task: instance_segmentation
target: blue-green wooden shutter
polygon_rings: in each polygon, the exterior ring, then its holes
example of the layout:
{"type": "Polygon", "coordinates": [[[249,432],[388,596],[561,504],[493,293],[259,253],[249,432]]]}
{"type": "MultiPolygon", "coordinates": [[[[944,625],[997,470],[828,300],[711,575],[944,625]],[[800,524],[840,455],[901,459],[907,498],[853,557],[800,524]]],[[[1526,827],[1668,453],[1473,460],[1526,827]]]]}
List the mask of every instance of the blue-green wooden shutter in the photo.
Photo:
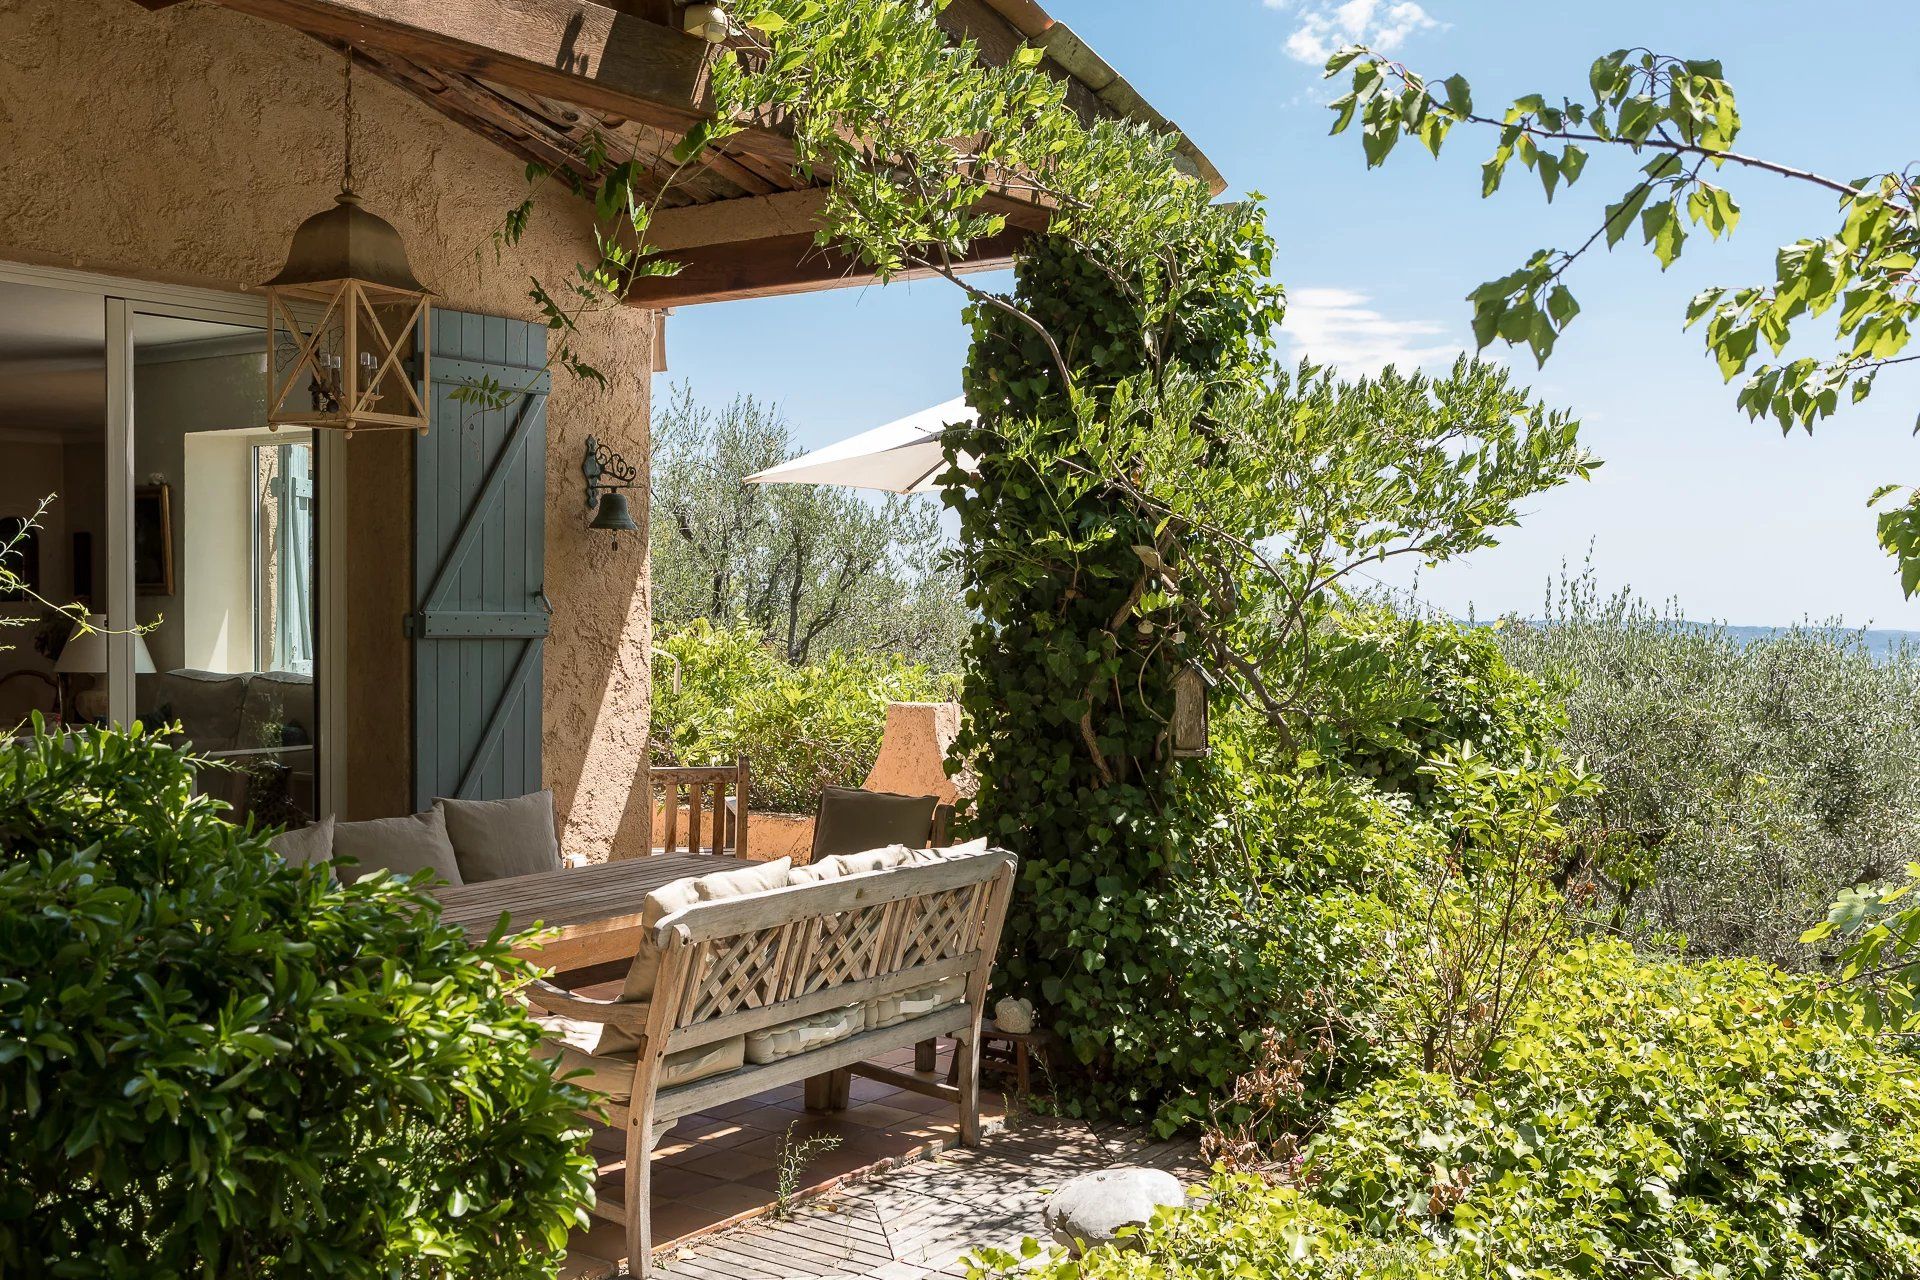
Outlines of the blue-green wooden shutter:
{"type": "Polygon", "coordinates": [[[542,660],[550,613],[543,589],[546,479],[546,329],[525,322],[436,309],[431,316],[431,430],[416,439],[414,581],[418,605],[406,623],[414,648],[414,788],[416,809],[426,809],[436,797],[503,798],[541,790],[542,660]],[[504,409],[488,410],[455,401],[454,390],[486,376],[515,393],[504,409]]]}

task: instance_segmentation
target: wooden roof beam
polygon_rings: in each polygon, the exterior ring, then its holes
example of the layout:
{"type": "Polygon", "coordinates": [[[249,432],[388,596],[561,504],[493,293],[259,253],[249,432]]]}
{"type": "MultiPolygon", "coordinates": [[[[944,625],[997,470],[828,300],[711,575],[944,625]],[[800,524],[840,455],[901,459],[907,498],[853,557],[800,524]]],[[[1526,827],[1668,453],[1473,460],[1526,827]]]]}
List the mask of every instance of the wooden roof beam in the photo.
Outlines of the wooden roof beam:
{"type": "MultiPolygon", "coordinates": [[[[655,308],[792,293],[871,283],[875,274],[847,253],[815,244],[819,216],[828,198],[827,190],[816,188],[658,211],[649,229],[649,241],[683,268],[677,276],[641,279],[627,299],[634,305],[655,308]]],[[[964,273],[998,269],[1010,265],[1015,252],[1045,221],[1030,207],[994,198],[988,202],[1009,215],[1009,226],[1001,234],[976,244],[955,269],[964,273]]],[[[915,269],[894,278],[917,279],[936,273],[915,269]]]]}
{"type": "MultiPolygon", "coordinates": [[[[649,19],[584,0],[378,0],[212,0],[222,6],[337,41],[378,49],[428,66],[455,71],[679,132],[704,118],[709,105],[708,74],[709,47],[703,40],[649,19]]],[[[764,148],[776,159],[791,159],[791,146],[768,131],[752,130],[728,140],[734,149],[764,148]]]]}
{"type": "MultiPolygon", "coordinates": [[[[712,302],[774,296],[869,284],[876,278],[870,268],[840,251],[815,245],[812,231],[736,244],[718,244],[673,251],[669,256],[683,267],[676,276],[639,280],[627,298],[630,305],[660,309],[712,302]]],[[[1032,232],[1011,226],[999,235],[974,244],[965,259],[953,264],[960,274],[1006,268],[1032,232]]],[[[894,280],[927,278],[935,272],[917,269],[896,273],[894,280]]]]}

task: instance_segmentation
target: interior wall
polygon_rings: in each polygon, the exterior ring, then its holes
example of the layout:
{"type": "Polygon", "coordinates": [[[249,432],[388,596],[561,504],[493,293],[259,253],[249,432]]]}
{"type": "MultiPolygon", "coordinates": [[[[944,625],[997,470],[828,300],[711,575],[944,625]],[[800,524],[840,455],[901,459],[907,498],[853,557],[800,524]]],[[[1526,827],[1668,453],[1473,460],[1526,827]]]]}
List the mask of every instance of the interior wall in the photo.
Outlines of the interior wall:
{"type": "MultiPolygon", "coordinates": [[[[258,670],[253,622],[252,494],[254,434],[242,432],[204,432],[185,435],[180,503],[174,517],[182,551],[176,567],[191,570],[191,587],[181,586],[174,624],[166,629],[169,645],[181,649],[177,666],[199,670],[235,672],[258,670]]],[[[154,644],[149,644],[157,665],[162,661],[154,644]]]]}
{"type": "MultiPolygon", "coordinates": [[[[159,624],[145,636],[147,646],[158,671],[203,666],[189,657],[189,607],[200,614],[198,627],[203,629],[197,651],[203,659],[209,652],[205,607],[228,589],[233,557],[208,537],[199,538],[198,555],[189,555],[188,526],[208,522],[232,530],[232,502],[241,502],[239,554],[246,565],[250,483],[244,464],[245,454],[229,440],[227,462],[239,468],[225,479],[234,488],[222,493],[209,475],[189,489],[186,443],[204,433],[264,428],[266,394],[259,353],[238,353],[202,358],[137,362],[134,381],[135,485],[166,483],[171,489],[174,590],[171,595],[139,594],[136,614],[143,625],[159,624]]],[[[222,661],[239,661],[244,665],[205,667],[214,670],[249,670],[252,655],[246,618],[239,618],[232,643],[245,645],[242,652],[221,644],[222,661]]],[[[202,465],[213,465],[215,454],[201,451],[202,465]]]]}
{"type": "MultiPolygon", "coordinates": [[[[341,55],[273,23],[194,3],[149,12],[125,0],[11,0],[0,6],[0,135],[8,139],[0,179],[0,257],[224,288],[247,288],[280,268],[295,225],[329,205],[339,183],[341,55]]],[[[558,374],[549,404],[547,592],[556,612],[546,654],[544,759],[568,851],[598,858],[644,852],[648,837],[644,777],[648,729],[650,627],[644,537],[625,538],[617,550],[585,529],[578,461],[590,433],[646,467],[653,317],[628,309],[588,318],[578,353],[609,376],[606,388],[558,374]]],[[[546,184],[525,238],[496,264],[490,236],[525,192],[523,164],[383,81],[357,77],[356,180],[364,203],[400,230],[416,274],[452,308],[537,320],[527,296],[529,275],[557,282],[592,250],[585,213],[555,184],[546,184]]],[[[412,605],[400,520],[410,508],[412,450],[400,435],[362,433],[347,445],[350,520],[347,534],[349,703],[346,817],[403,812],[408,794],[409,660],[400,625],[412,605]]]]}

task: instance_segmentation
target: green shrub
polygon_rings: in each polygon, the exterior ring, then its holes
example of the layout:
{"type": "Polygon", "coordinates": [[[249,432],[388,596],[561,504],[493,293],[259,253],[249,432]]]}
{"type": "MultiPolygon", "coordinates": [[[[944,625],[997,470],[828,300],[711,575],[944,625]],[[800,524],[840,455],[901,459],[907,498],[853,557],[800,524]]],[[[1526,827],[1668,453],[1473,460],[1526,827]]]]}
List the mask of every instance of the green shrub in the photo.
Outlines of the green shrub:
{"type": "Polygon", "coordinates": [[[191,760],[137,727],[12,743],[0,756],[0,1273],[63,1276],[550,1276],[572,1225],[585,1223],[593,1169],[575,1114],[585,1095],[556,1082],[532,1050],[539,1032],[510,994],[528,972],[499,941],[470,946],[421,889],[384,877],[341,887],[323,870],[291,869],[192,790],[191,760]]]}
{"type": "Polygon", "coordinates": [[[1564,957],[1477,1084],[1411,1071],[1377,1082],[1335,1110],[1293,1174],[1294,1187],[1265,1188],[1252,1180],[1223,1184],[1214,1202],[1151,1227],[1144,1259],[1102,1250],[1078,1268],[1056,1261],[1055,1277],[1354,1275],[1316,1260],[1364,1257],[1368,1243],[1384,1251],[1383,1275],[1559,1278],[1691,1276],[1738,1280],[1909,1280],[1920,1275],[1920,1075],[1905,1048],[1842,1023],[1807,1002],[1804,983],[1749,961],[1642,963],[1620,942],[1578,948],[1564,957]]]}
{"type": "Polygon", "coordinates": [[[1490,1076],[1477,1089],[1437,1076],[1409,1074],[1380,1083],[1338,1110],[1310,1149],[1305,1174],[1317,1199],[1348,1212],[1374,1235],[1420,1234],[1494,1273],[1509,1264],[1543,1275],[1711,1275],[1859,1280],[1920,1276],[1920,1077],[1884,1043],[1804,1009],[1802,986],[1750,961],[1640,963],[1622,943],[1574,951],[1517,1026],[1490,1076]]]}
{"type": "Polygon", "coordinates": [[[1321,718],[1322,753],[1388,792],[1406,794],[1423,806],[1433,803],[1435,779],[1426,767],[1447,749],[1471,744],[1475,752],[1498,767],[1552,754],[1566,718],[1554,691],[1504,658],[1496,638],[1485,630],[1440,620],[1405,616],[1378,605],[1361,605],[1337,615],[1331,632],[1317,654],[1319,684],[1328,692],[1329,710],[1321,718]]]}
{"type": "Polygon", "coordinates": [[[1433,1250],[1413,1242],[1387,1243],[1367,1237],[1345,1216],[1288,1187],[1271,1185],[1254,1176],[1219,1175],[1183,1208],[1159,1213],[1153,1222],[1139,1229],[1122,1228],[1137,1247],[1096,1249],[1080,1260],[1057,1250],[1044,1253],[1032,1239],[1019,1252],[991,1248],[975,1251],[969,1276],[1018,1276],[1026,1280],[1469,1280],[1464,1268],[1433,1256],[1433,1250]]]}
{"type": "Polygon", "coordinates": [[[889,701],[946,701],[954,695],[956,681],[899,658],[831,653],[816,663],[791,667],[750,626],[716,627],[702,619],[659,643],[671,658],[654,663],[653,742],[657,764],[723,764],[743,753],[750,759],[752,806],[775,812],[811,812],[823,785],[859,787],[878,755],[889,701]]]}
{"type": "Polygon", "coordinates": [[[1602,599],[1585,576],[1565,581],[1542,626],[1509,621],[1495,634],[1511,662],[1559,686],[1569,713],[1562,749],[1587,763],[1603,790],[1576,807],[1574,817],[1605,832],[1621,851],[1610,885],[1618,924],[1644,945],[1678,936],[1696,953],[1754,956],[1791,967],[1808,965],[1817,957],[1798,940],[1843,889],[1896,874],[1920,844],[1920,656],[1903,651],[1877,662],[1859,633],[1811,626],[1744,641],[1723,627],[1690,624],[1676,613],[1656,611],[1625,593],[1602,599]]]}

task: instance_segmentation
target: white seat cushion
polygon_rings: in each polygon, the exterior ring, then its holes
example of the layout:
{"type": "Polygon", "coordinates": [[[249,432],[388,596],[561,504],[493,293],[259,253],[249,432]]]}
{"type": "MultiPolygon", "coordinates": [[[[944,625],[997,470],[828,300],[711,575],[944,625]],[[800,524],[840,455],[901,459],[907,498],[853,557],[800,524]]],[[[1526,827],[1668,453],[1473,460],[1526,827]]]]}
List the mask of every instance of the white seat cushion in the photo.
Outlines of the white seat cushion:
{"type": "Polygon", "coordinates": [[[807,1052],[845,1039],[861,1030],[865,1026],[861,1006],[846,1006],[746,1034],[745,1056],[747,1061],[756,1064],[765,1064],[807,1052]]]}
{"type": "Polygon", "coordinates": [[[925,987],[869,1001],[863,1007],[865,1029],[886,1027],[931,1013],[941,1008],[960,1002],[965,996],[965,978],[957,975],[925,987]]]}
{"type": "MultiPolygon", "coordinates": [[[[602,1024],[556,1015],[540,1015],[535,1018],[545,1033],[537,1052],[554,1062],[554,1075],[563,1078],[576,1070],[588,1073],[571,1081],[591,1091],[616,1100],[630,1098],[637,1059],[632,1051],[610,1054],[593,1052],[602,1024]]],[[[657,1088],[664,1090],[735,1070],[744,1064],[745,1036],[738,1036],[709,1045],[699,1046],[666,1055],[657,1088]]]]}

